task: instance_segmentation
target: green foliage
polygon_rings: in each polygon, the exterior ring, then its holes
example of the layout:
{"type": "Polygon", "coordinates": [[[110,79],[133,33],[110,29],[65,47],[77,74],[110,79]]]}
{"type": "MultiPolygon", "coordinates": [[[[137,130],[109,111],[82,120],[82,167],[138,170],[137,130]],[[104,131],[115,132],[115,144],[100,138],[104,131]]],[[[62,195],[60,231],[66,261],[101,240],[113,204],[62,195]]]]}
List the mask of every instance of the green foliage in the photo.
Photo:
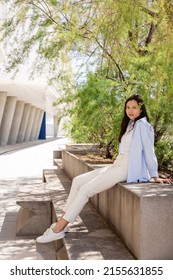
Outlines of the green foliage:
{"type": "MultiPolygon", "coordinates": [[[[173,157],[166,147],[172,138],[171,134],[173,114],[173,81],[172,77],[173,69],[173,8],[172,1],[162,0],[155,1],[141,0],[109,0],[105,1],[99,0],[86,1],[70,0],[47,0],[17,1],[11,0],[9,6],[8,19],[5,20],[1,29],[2,33],[2,41],[7,40],[12,46],[9,51],[8,70],[16,68],[27,59],[34,46],[38,55],[35,71],[49,69],[50,81],[59,91],[59,80],[62,84],[61,96],[56,103],[64,106],[64,112],[71,115],[71,134],[77,140],[83,142],[98,142],[102,145],[108,145],[112,139],[116,142],[123,104],[126,97],[136,92],[142,94],[148,109],[150,118],[156,133],[157,154],[161,163],[164,155],[160,152],[165,149],[165,155],[173,157]],[[86,80],[79,86],[77,80],[74,88],[75,82],[69,74],[66,68],[62,69],[59,65],[68,61],[71,57],[86,65],[79,70],[79,77],[82,71],[94,72],[88,75],[86,80]]],[[[9,1],[2,0],[1,3],[9,1]]]]}
{"type": "Polygon", "coordinates": [[[156,152],[159,159],[159,168],[165,167],[173,171],[173,139],[172,135],[165,134],[165,135],[160,138],[157,146],[156,147],[156,152]]]}
{"type": "Polygon", "coordinates": [[[120,121],[120,117],[122,113],[122,109],[121,105],[123,97],[123,93],[121,93],[121,87],[115,87],[115,83],[96,74],[89,73],[86,83],[80,87],[74,96],[75,104],[70,111],[71,117],[71,136],[78,142],[86,142],[99,143],[101,147],[106,147],[109,143],[116,144],[117,149],[117,139],[119,131],[120,121]]]}

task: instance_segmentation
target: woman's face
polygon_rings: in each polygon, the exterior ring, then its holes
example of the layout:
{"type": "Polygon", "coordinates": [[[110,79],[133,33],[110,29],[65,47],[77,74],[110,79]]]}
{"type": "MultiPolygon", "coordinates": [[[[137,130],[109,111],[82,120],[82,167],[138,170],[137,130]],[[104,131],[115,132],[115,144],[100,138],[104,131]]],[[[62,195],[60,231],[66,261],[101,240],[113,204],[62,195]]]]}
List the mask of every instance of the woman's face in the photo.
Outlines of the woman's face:
{"type": "Polygon", "coordinates": [[[126,113],[130,120],[134,121],[137,117],[139,117],[142,111],[136,100],[131,100],[127,102],[126,107],[126,113]]]}

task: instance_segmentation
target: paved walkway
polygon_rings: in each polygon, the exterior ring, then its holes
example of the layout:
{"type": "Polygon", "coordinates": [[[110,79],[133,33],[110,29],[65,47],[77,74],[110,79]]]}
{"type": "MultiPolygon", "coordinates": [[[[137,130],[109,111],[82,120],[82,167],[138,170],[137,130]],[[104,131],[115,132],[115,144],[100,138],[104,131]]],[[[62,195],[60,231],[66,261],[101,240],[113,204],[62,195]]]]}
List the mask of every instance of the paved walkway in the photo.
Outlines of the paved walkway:
{"type": "Polygon", "coordinates": [[[55,259],[55,252],[52,244],[43,246],[39,246],[35,241],[35,238],[27,237],[16,237],[16,226],[17,216],[19,208],[16,204],[16,196],[19,186],[30,184],[37,184],[42,182],[42,170],[45,168],[53,168],[53,151],[63,146],[70,141],[65,138],[60,138],[55,140],[41,141],[43,140],[20,144],[13,146],[0,147],[0,224],[0,260],[7,260],[11,259],[15,260],[30,259],[30,260],[55,259]]]}

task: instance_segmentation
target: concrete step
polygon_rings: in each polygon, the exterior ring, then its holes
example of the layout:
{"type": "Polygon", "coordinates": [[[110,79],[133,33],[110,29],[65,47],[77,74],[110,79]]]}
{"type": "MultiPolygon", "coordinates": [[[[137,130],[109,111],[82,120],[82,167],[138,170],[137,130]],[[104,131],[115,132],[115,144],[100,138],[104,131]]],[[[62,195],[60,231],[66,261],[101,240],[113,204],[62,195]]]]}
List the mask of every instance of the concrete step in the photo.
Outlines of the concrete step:
{"type": "Polygon", "coordinates": [[[60,159],[54,159],[53,162],[54,165],[59,167],[62,168],[62,160],[60,159]]]}

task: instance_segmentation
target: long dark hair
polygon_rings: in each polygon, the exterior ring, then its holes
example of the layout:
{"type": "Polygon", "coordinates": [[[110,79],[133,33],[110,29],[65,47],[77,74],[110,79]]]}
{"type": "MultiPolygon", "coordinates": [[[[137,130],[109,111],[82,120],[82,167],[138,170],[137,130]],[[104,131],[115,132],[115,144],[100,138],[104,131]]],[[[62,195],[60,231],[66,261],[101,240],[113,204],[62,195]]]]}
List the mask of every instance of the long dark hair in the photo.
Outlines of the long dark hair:
{"type": "Polygon", "coordinates": [[[139,95],[135,94],[131,96],[126,100],[124,107],[124,114],[121,124],[120,133],[118,138],[119,144],[121,141],[121,139],[124,134],[125,133],[130,119],[129,118],[126,113],[126,105],[128,101],[135,100],[138,104],[139,105],[141,110],[142,110],[140,115],[134,120],[134,126],[136,122],[136,121],[144,117],[146,117],[148,122],[149,122],[149,119],[143,99],[139,96],[139,95]]]}

